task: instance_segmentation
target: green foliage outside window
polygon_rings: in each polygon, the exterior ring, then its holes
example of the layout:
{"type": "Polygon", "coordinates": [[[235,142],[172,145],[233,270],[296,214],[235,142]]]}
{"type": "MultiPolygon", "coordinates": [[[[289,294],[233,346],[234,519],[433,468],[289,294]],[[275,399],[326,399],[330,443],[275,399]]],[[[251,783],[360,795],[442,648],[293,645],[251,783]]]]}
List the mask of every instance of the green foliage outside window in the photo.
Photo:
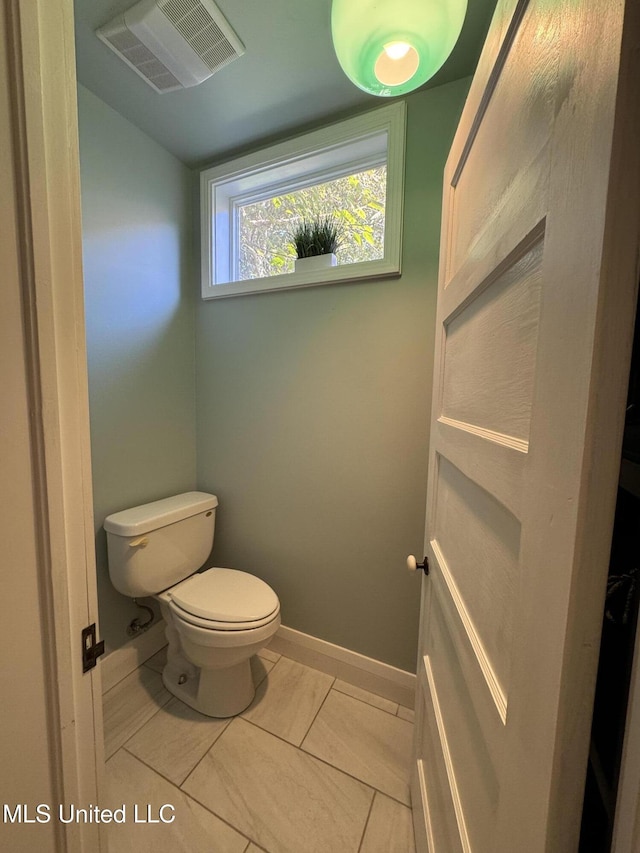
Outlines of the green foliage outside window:
{"type": "Polygon", "coordinates": [[[386,190],[386,166],[380,166],[365,171],[240,207],[238,211],[239,238],[238,259],[238,280],[244,280],[293,272],[296,252],[289,238],[296,224],[304,219],[310,220],[318,216],[333,216],[343,226],[342,239],[337,254],[339,265],[379,259],[384,256],[384,225],[386,190]]]}

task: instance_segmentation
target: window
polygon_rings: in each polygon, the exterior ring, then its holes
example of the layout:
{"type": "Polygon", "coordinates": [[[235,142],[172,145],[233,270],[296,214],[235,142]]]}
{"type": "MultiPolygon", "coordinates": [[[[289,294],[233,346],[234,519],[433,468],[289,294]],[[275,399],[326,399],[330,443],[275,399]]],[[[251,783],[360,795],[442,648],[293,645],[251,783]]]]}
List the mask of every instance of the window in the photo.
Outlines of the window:
{"type": "Polygon", "coordinates": [[[397,275],[400,271],[404,157],[405,105],[400,102],[201,172],[202,252],[202,298],[213,298],[360,279],[397,275]],[[333,215],[343,225],[343,238],[336,267],[302,273],[294,270],[295,255],[289,236],[297,221],[317,215],[333,215]]]}
{"type": "Polygon", "coordinates": [[[239,205],[236,212],[237,216],[238,242],[236,280],[253,279],[294,272],[295,251],[289,241],[292,227],[303,218],[310,218],[320,211],[331,210],[342,227],[342,241],[339,253],[340,264],[382,259],[384,255],[384,234],[387,167],[384,163],[359,172],[255,202],[239,205]]]}

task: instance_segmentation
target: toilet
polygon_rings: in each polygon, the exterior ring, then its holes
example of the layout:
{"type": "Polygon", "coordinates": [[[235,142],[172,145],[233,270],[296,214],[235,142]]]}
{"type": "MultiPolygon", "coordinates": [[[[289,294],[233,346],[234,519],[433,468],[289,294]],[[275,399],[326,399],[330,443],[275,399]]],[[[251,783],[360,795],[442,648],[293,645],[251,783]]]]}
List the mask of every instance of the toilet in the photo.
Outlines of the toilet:
{"type": "Polygon", "coordinates": [[[264,581],[246,572],[228,568],[210,568],[202,572],[198,571],[210,554],[214,537],[217,496],[195,491],[167,498],[112,514],[103,521],[107,537],[109,572],[114,588],[128,597],[153,596],[158,600],[166,626],[168,645],[167,662],[162,675],[165,686],[174,695],[199,712],[212,717],[230,717],[238,714],[250,704],[255,692],[249,660],[270,641],[280,625],[280,605],[277,595],[264,581]]]}

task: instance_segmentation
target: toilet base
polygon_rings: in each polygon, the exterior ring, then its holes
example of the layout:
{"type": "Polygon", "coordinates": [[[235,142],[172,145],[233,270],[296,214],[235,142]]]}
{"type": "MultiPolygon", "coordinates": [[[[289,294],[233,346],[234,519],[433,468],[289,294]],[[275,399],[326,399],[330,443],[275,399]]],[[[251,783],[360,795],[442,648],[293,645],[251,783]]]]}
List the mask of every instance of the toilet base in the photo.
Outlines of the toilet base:
{"type": "Polygon", "coordinates": [[[164,668],[162,677],[165,687],[175,696],[195,710],[207,716],[222,718],[235,716],[245,710],[252,703],[255,693],[249,658],[233,666],[219,669],[205,669],[191,666],[187,672],[179,673],[176,667],[169,664],[164,668]]]}
{"type": "Polygon", "coordinates": [[[161,611],[166,623],[167,651],[167,662],[162,675],[164,686],[175,696],[195,710],[207,716],[225,718],[238,715],[250,705],[255,695],[251,664],[251,658],[268,643],[280,624],[279,614],[269,625],[248,632],[216,632],[178,623],[177,627],[166,601],[160,597],[161,611]],[[233,643],[228,642],[231,634],[235,634],[233,643]],[[211,645],[212,637],[219,645],[211,645]],[[193,633],[200,642],[194,642],[193,633]],[[238,638],[243,640],[242,644],[238,644],[238,638]]]}

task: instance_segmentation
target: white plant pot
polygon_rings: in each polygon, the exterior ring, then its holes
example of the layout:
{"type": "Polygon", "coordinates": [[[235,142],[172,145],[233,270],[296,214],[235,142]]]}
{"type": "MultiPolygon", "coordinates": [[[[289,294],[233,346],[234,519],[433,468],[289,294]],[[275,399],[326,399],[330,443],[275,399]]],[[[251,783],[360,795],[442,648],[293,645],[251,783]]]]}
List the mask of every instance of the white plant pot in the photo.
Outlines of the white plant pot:
{"type": "Polygon", "coordinates": [[[333,267],[337,265],[337,259],[335,254],[331,253],[326,254],[302,258],[295,259],[295,272],[310,272],[322,269],[333,267]]]}

